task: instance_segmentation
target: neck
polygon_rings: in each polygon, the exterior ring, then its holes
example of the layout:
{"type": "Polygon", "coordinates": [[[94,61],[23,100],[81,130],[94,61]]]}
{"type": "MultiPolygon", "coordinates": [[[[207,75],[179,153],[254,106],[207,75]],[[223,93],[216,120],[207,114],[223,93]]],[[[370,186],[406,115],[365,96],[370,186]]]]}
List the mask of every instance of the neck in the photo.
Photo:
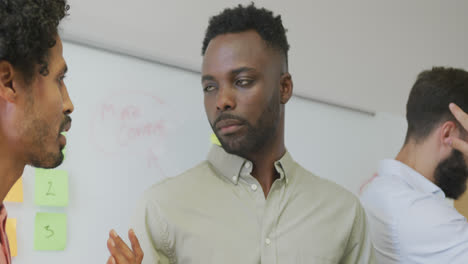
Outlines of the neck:
{"type": "Polygon", "coordinates": [[[267,142],[263,148],[255,153],[250,154],[247,158],[253,163],[253,167],[252,176],[256,178],[262,187],[265,197],[267,197],[273,183],[279,176],[279,175],[275,168],[274,163],[282,158],[286,152],[284,141],[284,128],[280,125],[278,129],[278,133],[272,138],[271,142],[267,142]]]}
{"type": "MultiPolygon", "coordinates": [[[[3,203],[3,201],[10,190],[15,183],[21,176],[25,167],[26,163],[15,158],[15,155],[12,155],[12,151],[8,149],[6,143],[0,141],[0,198],[0,202],[3,203]]],[[[5,138],[4,136],[0,138],[5,138]]]]}
{"type": "Polygon", "coordinates": [[[435,181],[434,176],[434,172],[437,165],[437,160],[430,154],[434,153],[426,143],[418,144],[411,142],[404,146],[395,159],[410,167],[422,175],[429,180],[434,183],[435,181]]]}

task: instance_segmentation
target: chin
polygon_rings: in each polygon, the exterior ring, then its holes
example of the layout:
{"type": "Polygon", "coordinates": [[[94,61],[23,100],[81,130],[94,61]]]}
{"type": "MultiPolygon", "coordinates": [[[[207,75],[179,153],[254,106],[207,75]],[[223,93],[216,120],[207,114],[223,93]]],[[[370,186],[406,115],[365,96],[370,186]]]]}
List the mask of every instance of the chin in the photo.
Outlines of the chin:
{"type": "Polygon", "coordinates": [[[223,136],[219,137],[220,142],[222,145],[222,146],[227,148],[228,149],[235,149],[239,148],[241,144],[240,139],[239,137],[238,137],[223,136]]]}
{"type": "Polygon", "coordinates": [[[63,154],[61,150],[59,150],[58,153],[53,152],[55,153],[50,152],[48,153],[43,153],[39,156],[32,159],[30,163],[33,167],[39,168],[50,169],[55,168],[62,164],[64,158],[63,154]]]}
{"type": "Polygon", "coordinates": [[[222,142],[222,146],[225,151],[230,154],[241,156],[243,156],[242,157],[246,155],[246,149],[245,145],[242,144],[243,142],[236,140],[232,140],[230,141],[226,141],[222,142]]]}

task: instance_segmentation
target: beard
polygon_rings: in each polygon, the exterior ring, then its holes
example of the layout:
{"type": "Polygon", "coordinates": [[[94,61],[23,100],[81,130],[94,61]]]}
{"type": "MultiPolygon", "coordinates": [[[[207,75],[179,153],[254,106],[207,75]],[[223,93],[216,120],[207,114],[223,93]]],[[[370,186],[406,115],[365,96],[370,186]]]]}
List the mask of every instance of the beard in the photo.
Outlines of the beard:
{"type": "Polygon", "coordinates": [[[280,113],[279,94],[272,97],[267,107],[263,112],[255,125],[250,124],[246,119],[228,113],[222,114],[210,125],[220,142],[224,150],[228,153],[240,156],[246,158],[253,153],[256,153],[263,149],[272,139],[276,135],[280,118],[280,113]],[[227,119],[234,119],[240,122],[241,125],[245,126],[247,131],[242,135],[229,135],[225,136],[219,135],[215,125],[219,122],[227,119]]]}
{"type": "MultiPolygon", "coordinates": [[[[29,158],[31,166],[39,168],[54,168],[58,166],[63,162],[64,158],[61,148],[57,148],[51,151],[50,140],[46,140],[53,136],[53,133],[48,125],[45,121],[41,120],[37,120],[32,123],[32,127],[34,130],[34,136],[31,138],[34,138],[35,146],[31,148],[32,152],[30,152],[29,158]]],[[[58,133],[57,138],[58,140],[59,135],[58,133]]]]}
{"type": "Polygon", "coordinates": [[[468,176],[468,168],[466,164],[465,158],[461,152],[457,150],[453,150],[448,158],[440,162],[436,169],[434,174],[435,184],[440,187],[447,197],[455,200],[459,198],[466,190],[466,183],[468,176]]]}
{"type": "MultiPolygon", "coordinates": [[[[57,132],[50,123],[46,120],[38,118],[31,120],[25,129],[26,134],[23,135],[26,139],[29,150],[28,155],[29,165],[39,168],[54,168],[59,166],[63,162],[64,158],[62,151],[63,147],[60,147],[58,143],[58,137],[60,136],[60,132],[64,130],[65,126],[71,123],[71,118],[66,114],[57,132]],[[55,148],[54,144],[58,144],[55,148]]],[[[29,116],[34,116],[34,113],[29,113],[29,116]]]]}

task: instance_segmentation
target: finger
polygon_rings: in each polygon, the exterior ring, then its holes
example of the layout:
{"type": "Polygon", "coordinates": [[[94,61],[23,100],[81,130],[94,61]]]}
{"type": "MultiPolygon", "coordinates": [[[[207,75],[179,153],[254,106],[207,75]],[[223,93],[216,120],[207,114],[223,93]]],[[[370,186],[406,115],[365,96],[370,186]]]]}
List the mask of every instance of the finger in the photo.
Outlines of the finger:
{"type": "Polygon", "coordinates": [[[133,229],[130,229],[129,232],[129,237],[133,251],[136,257],[137,263],[141,263],[143,259],[144,254],[142,249],[141,248],[139,241],[133,229]]]}
{"type": "Polygon", "coordinates": [[[452,113],[455,117],[468,132],[468,114],[467,114],[459,107],[456,104],[452,103],[449,106],[450,109],[452,113]]]}
{"type": "Polygon", "coordinates": [[[128,246],[121,238],[116,232],[115,230],[111,230],[110,235],[113,240],[115,243],[116,247],[127,260],[134,260],[135,258],[135,256],[131,249],[128,246]]]}
{"type": "Polygon", "coordinates": [[[109,250],[114,258],[116,259],[117,263],[121,264],[122,263],[127,263],[128,261],[132,261],[136,258],[135,257],[133,253],[129,247],[126,244],[117,234],[113,229],[110,233],[110,237],[108,241],[108,246],[109,250]]]}
{"type": "Polygon", "coordinates": [[[111,238],[109,238],[107,242],[107,246],[111,254],[110,261],[112,261],[112,259],[115,263],[110,262],[113,264],[118,263],[120,264],[127,263],[129,263],[128,262],[125,256],[119,250],[116,246],[115,241],[111,238]]]}
{"type": "Polygon", "coordinates": [[[115,259],[111,256],[107,259],[109,260],[105,263],[108,264],[116,264],[115,259]]]}
{"type": "Polygon", "coordinates": [[[468,143],[460,139],[456,138],[451,138],[451,146],[456,149],[463,153],[464,155],[468,157],[468,143]]]}

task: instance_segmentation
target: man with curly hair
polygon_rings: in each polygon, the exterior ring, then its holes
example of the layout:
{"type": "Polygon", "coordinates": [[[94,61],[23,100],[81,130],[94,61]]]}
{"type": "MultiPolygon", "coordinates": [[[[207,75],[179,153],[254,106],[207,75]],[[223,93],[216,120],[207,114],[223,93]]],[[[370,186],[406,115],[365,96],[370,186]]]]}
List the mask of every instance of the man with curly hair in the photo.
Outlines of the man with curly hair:
{"type": "MultiPolygon", "coordinates": [[[[138,209],[135,221],[135,230],[145,253],[143,263],[222,263],[227,264],[290,263],[365,264],[374,263],[372,247],[366,228],[366,219],[364,211],[356,197],[337,185],[314,175],[296,163],[286,148],[284,140],[285,106],[292,95],[293,86],[292,77],[288,70],[288,54],[289,46],[280,16],[275,16],[268,10],[257,8],[253,5],[230,8],[211,19],[203,43],[202,85],[206,112],[210,124],[221,144],[213,146],[204,162],[180,175],[156,184],[146,192],[138,209]]],[[[112,256],[110,263],[139,263],[134,257],[136,252],[127,247],[119,237],[111,235],[108,244],[112,256]]]]}
{"type": "Polygon", "coordinates": [[[73,112],[73,105],[69,97],[64,79],[67,68],[62,52],[62,44],[57,28],[60,22],[67,14],[69,7],[65,0],[0,0],[0,200],[0,264],[11,263],[8,242],[5,231],[6,211],[3,205],[3,200],[13,185],[21,176],[26,165],[44,168],[53,168],[61,164],[63,160],[62,150],[67,142],[61,132],[69,130],[72,122],[69,115],[73,112]]]}

